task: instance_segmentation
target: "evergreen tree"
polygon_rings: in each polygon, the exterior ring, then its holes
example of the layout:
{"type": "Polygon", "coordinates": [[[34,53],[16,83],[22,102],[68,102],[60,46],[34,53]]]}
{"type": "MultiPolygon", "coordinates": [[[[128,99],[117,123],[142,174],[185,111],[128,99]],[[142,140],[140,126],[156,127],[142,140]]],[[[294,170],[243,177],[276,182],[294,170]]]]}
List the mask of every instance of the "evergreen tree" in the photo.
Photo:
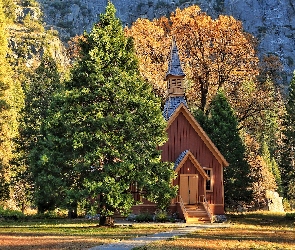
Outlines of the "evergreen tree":
{"type": "Polygon", "coordinates": [[[290,199],[295,199],[295,192],[294,188],[295,182],[295,165],[294,161],[295,157],[295,147],[294,149],[295,141],[295,83],[295,74],[294,74],[290,84],[286,106],[286,113],[284,121],[285,123],[285,130],[283,131],[284,137],[284,146],[282,150],[280,165],[280,169],[282,178],[282,184],[284,193],[284,197],[290,199]]]}
{"type": "Polygon", "coordinates": [[[245,147],[239,133],[237,119],[224,94],[221,90],[213,99],[209,109],[207,119],[204,123],[204,128],[211,139],[229,163],[228,167],[224,168],[224,179],[225,201],[226,206],[236,205],[239,202],[250,202],[252,193],[250,189],[251,185],[250,170],[249,166],[245,158],[245,147]]]}
{"type": "MultiPolygon", "coordinates": [[[[61,76],[54,60],[49,55],[45,54],[42,58],[40,64],[37,69],[31,73],[23,84],[24,94],[25,92],[25,104],[22,110],[22,125],[20,129],[20,137],[18,141],[18,156],[15,160],[13,184],[14,186],[14,190],[13,195],[17,204],[23,206],[30,200],[30,195],[33,191],[33,184],[32,179],[36,174],[36,155],[39,155],[39,144],[43,142],[44,133],[43,128],[43,121],[47,118],[49,106],[50,106],[54,93],[61,88],[60,78],[61,76]]],[[[37,188],[35,194],[37,195],[39,191],[37,188]]]]}
{"type": "Polygon", "coordinates": [[[261,154],[264,161],[267,167],[267,169],[272,177],[273,179],[274,177],[277,186],[275,191],[278,191],[281,195],[282,193],[282,188],[281,183],[282,185],[281,177],[278,166],[274,158],[272,157],[271,156],[267,145],[265,141],[262,143],[261,152],[262,150],[261,154]]]}
{"type": "Polygon", "coordinates": [[[143,81],[140,77],[132,39],[125,37],[120,20],[115,17],[115,7],[109,2],[105,13],[100,16],[99,23],[95,25],[89,34],[85,33],[80,42],[80,55],[72,71],[71,79],[65,83],[65,91],[56,97],[55,103],[51,108],[51,116],[46,123],[46,147],[38,160],[40,169],[38,178],[48,180],[50,171],[53,183],[60,183],[63,188],[60,196],[64,196],[68,207],[75,207],[80,200],[88,199],[96,211],[101,214],[101,222],[116,211],[123,213],[129,211],[132,205],[137,204],[129,188],[133,185],[146,198],[156,202],[163,208],[168,205],[175,192],[172,182],[174,174],[171,164],[160,162],[160,152],[156,147],[166,142],[165,124],[160,107],[160,101],[155,97],[149,84],[143,81]]]}
{"type": "Polygon", "coordinates": [[[0,0],[0,200],[4,200],[9,198],[9,185],[11,174],[11,167],[10,162],[13,158],[15,146],[14,140],[18,135],[18,123],[19,111],[23,104],[23,93],[19,81],[13,79],[14,73],[10,65],[7,60],[8,46],[6,24],[6,19],[3,10],[3,2],[0,0]]]}

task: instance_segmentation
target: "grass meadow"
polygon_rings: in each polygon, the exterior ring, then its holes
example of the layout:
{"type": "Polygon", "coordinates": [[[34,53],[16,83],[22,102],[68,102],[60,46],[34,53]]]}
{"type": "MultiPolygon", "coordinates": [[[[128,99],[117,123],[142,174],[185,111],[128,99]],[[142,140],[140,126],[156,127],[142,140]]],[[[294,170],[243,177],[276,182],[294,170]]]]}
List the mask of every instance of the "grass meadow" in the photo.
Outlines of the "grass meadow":
{"type": "Polygon", "coordinates": [[[138,248],[136,249],[147,250],[170,249],[178,250],[183,249],[204,249],[208,250],[219,249],[255,249],[259,250],[280,249],[295,249],[295,219],[287,219],[283,213],[276,214],[265,212],[260,212],[258,213],[230,214],[228,223],[230,226],[225,228],[207,229],[208,230],[197,231],[184,237],[177,237],[170,239],[172,240],[154,242],[146,246],[138,248]]]}
{"type": "MultiPolygon", "coordinates": [[[[98,222],[84,219],[38,219],[40,220],[8,221],[0,221],[0,249],[27,250],[36,249],[85,249],[107,243],[112,243],[135,237],[142,236],[168,230],[171,224],[143,224],[137,223],[130,226],[101,227],[97,226],[98,222]]],[[[166,241],[158,241],[142,247],[136,248],[141,250],[173,249],[204,249],[208,250],[215,249],[295,249],[295,223],[294,218],[286,218],[284,214],[275,214],[264,212],[258,213],[228,214],[228,222],[225,222],[231,226],[223,228],[213,228],[204,230],[200,230],[182,237],[174,237],[166,241]]]]}

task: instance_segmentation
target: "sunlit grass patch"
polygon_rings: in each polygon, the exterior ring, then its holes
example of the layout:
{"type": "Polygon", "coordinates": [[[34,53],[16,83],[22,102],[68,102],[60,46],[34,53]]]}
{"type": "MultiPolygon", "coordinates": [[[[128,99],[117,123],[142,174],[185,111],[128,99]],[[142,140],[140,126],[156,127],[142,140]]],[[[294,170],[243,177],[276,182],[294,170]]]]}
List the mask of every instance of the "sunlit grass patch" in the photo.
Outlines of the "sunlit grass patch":
{"type": "Polygon", "coordinates": [[[284,213],[276,214],[265,212],[259,212],[257,213],[231,214],[229,216],[229,221],[230,227],[218,228],[197,231],[184,237],[174,237],[167,241],[154,242],[138,249],[154,250],[163,249],[174,249],[176,250],[185,249],[259,249],[263,250],[270,249],[295,249],[295,233],[294,222],[286,219],[284,213]]]}
{"type": "Polygon", "coordinates": [[[120,227],[98,227],[98,221],[91,221],[82,219],[70,220],[65,219],[55,220],[50,220],[18,221],[5,221],[0,222],[0,249],[23,249],[85,249],[99,245],[109,243],[119,242],[123,240],[155,233],[161,231],[165,231],[167,227],[163,226],[151,226],[144,225],[141,227],[141,225],[120,227]]]}

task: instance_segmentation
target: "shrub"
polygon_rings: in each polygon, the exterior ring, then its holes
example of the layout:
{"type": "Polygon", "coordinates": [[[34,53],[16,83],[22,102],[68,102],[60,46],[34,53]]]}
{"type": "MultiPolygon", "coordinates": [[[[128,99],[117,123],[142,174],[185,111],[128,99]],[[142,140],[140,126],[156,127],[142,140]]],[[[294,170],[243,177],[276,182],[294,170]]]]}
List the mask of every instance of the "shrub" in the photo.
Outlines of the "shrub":
{"type": "Polygon", "coordinates": [[[284,211],[287,211],[285,212],[290,211],[292,210],[290,203],[287,199],[283,199],[283,203],[284,211]]]}
{"type": "Polygon", "coordinates": [[[286,214],[285,218],[289,220],[295,220],[295,213],[286,213],[286,214]]]}
{"type": "Polygon", "coordinates": [[[68,216],[68,210],[56,208],[56,209],[51,211],[47,211],[43,213],[39,213],[32,215],[26,217],[29,217],[31,219],[58,219],[67,218],[68,216]]]}
{"type": "Polygon", "coordinates": [[[32,18],[30,13],[28,13],[25,17],[23,21],[24,26],[31,32],[44,32],[44,28],[41,22],[32,18]]]}
{"type": "Polygon", "coordinates": [[[155,216],[155,220],[158,222],[164,222],[168,221],[168,215],[166,211],[161,210],[157,212],[155,216]]]}
{"type": "Polygon", "coordinates": [[[143,213],[138,215],[135,217],[135,220],[138,222],[149,222],[153,221],[153,216],[151,214],[147,213],[143,213]]]}
{"type": "Polygon", "coordinates": [[[0,207],[0,218],[2,218],[6,220],[15,220],[24,219],[25,217],[25,216],[22,212],[15,210],[5,209],[2,207],[0,207]]]}

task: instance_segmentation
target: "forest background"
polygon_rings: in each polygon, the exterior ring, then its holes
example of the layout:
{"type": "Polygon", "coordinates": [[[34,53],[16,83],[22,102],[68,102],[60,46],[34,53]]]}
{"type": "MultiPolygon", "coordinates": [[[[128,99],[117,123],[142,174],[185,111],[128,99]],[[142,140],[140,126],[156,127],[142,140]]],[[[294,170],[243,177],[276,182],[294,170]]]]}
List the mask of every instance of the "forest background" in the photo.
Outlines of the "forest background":
{"type": "MultiPolygon", "coordinates": [[[[195,5],[182,10],[178,9],[169,16],[153,20],[139,19],[129,27],[124,28],[125,37],[133,37],[140,77],[152,87],[152,92],[157,101],[150,97],[158,108],[153,111],[157,115],[166,97],[164,77],[167,69],[172,38],[176,40],[186,76],[186,96],[191,110],[197,119],[232,166],[225,174],[226,200],[228,209],[244,204],[256,210],[265,207],[267,200],[267,191],[277,191],[284,199],[285,210],[294,207],[295,192],[294,153],[294,88],[295,80],[291,80],[288,92],[282,90],[280,85],[282,66],[278,57],[271,55],[266,55],[258,59],[256,50],[259,40],[243,31],[242,23],[229,16],[223,16],[213,19],[195,5]]],[[[1,0],[0,5],[0,68],[0,176],[1,180],[0,189],[1,205],[7,208],[24,210],[35,206],[41,213],[59,207],[70,208],[79,206],[85,212],[90,209],[86,197],[103,192],[98,187],[90,186],[95,180],[83,167],[85,158],[78,158],[86,152],[79,150],[79,156],[62,141],[64,130],[73,131],[79,120],[58,120],[54,115],[58,113],[56,104],[59,100],[64,105],[65,93],[73,87],[70,83],[79,82],[84,73],[82,65],[78,70],[76,65],[84,62],[83,53],[97,50],[99,54],[112,39],[110,34],[101,32],[109,25],[120,33],[120,25],[113,17],[111,12],[106,14],[110,19],[110,23],[100,25],[101,29],[95,30],[95,25],[90,35],[85,34],[74,38],[65,45],[58,39],[58,32],[53,29],[46,30],[42,22],[42,14],[37,1],[19,1],[1,0]],[[34,12],[19,12],[27,7],[34,7],[34,12]],[[81,176],[88,177],[88,184],[80,182],[81,176]],[[74,152],[65,156],[56,155],[60,152],[74,152]],[[56,126],[67,121],[68,127],[56,126]],[[47,154],[51,155],[57,161],[50,161],[47,154]],[[104,45],[97,42],[106,38],[104,45]],[[79,196],[75,196],[75,191],[80,189],[79,196]],[[48,141],[49,131],[53,137],[48,141]],[[94,50],[86,51],[92,45],[94,50]],[[65,192],[66,188],[74,191],[65,192]],[[53,133],[58,127],[60,131],[53,133]],[[99,38],[96,42],[95,33],[99,38]],[[62,178],[58,173],[63,172],[62,178]]],[[[128,197],[123,195],[117,206],[128,211],[127,203],[132,204],[128,197]]],[[[154,200],[163,195],[153,193],[154,187],[150,187],[154,200]]],[[[114,48],[108,47],[102,58],[107,59],[106,55],[114,48]]],[[[125,54],[123,49],[117,44],[116,52],[125,54]]],[[[100,94],[102,99],[109,99],[108,92],[100,94]]],[[[172,178],[167,168],[165,179],[172,178]]],[[[113,154],[113,163],[121,162],[113,154]]],[[[151,135],[153,128],[147,128],[147,135],[151,135]]],[[[155,159],[155,155],[151,154],[145,160],[155,159]]],[[[160,128],[164,124],[155,116],[160,128]]],[[[132,183],[122,181],[122,187],[132,183]]],[[[116,193],[119,189],[110,189],[110,193],[116,193]]],[[[157,142],[162,142],[164,137],[160,136],[157,142]]],[[[114,199],[110,199],[108,203],[114,204],[114,199]]],[[[127,159],[131,153],[125,151],[127,159]]],[[[137,72],[136,67],[128,69],[137,72]]],[[[101,67],[101,75],[105,73],[101,67]]],[[[108,112],[116,112],[114,108],[108,112]]],[[[92,166],[93,158],[88,166],[92,166]]],[[[125,174],[131,171],[127,168],[125,174]]]]}

